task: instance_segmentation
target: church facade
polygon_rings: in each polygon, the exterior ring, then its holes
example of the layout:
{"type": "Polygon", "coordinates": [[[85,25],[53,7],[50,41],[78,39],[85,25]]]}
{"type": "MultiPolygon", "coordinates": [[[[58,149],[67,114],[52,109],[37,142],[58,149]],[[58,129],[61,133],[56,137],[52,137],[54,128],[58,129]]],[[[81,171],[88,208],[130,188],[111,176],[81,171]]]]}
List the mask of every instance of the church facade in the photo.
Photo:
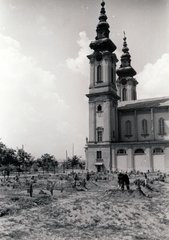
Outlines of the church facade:
{"type": "Polygon", "coordinates": [[[102,171],[109,170],[128,171],[135,170],[144,172],[148,170],[153,171],[159,170],[165,172],[169,172],[169,97],[157,98],[151,99],[137,100],[137,81],[134,77],[136,72],[131,65],[131,58],[127,44],[125,33],[124,36],[120,68],[116,69],[117,58],[115,54],[116,46],[109,37],[109,27],[105,10],[105,2],[101,2],[101,9],[99,18],[99,22],[96,28],[97,37],[91,42],[90,47],[94,52],[87,56],[90,63],[90,78],[89,93],[86,95],[89,100],[89,137],[86,141],[85,151],[86,153],[86,169],[90,171],[102,171]]]}

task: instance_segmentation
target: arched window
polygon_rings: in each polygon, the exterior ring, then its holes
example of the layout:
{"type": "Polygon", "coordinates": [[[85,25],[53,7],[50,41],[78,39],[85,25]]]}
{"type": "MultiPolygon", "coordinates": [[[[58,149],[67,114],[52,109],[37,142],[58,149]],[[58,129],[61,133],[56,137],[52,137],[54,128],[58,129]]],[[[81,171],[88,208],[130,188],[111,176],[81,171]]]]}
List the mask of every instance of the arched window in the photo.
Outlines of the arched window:
{"type": "Polygon", "coordinates": [[[102,72],[101,69],[101,65],[98,65],[97,68],[97,83],[101,83],[102,82],[102,78],[101,73],[102,72]]]}
{"type": "Polygon", "coordinates": [[[156,148],[153,150],[153,154],[160,154],[164,152],[162,148],[156,148]]]}
{"type": "Polygon", "coordinates": [[[97,111],[99,112],[102,111],[102,106],[99,104],[97,107],[97,111]]]}
{"type": "Polygon", "coordinates": [[[114,69],[115,68],[111,67],[111,75],[112,83],[114,84],[115,81],[114,76],[114,69]]]}
{"type": "Polygon", "coordinates": [[[122,149],[120,149],[117,151],[117,155],[125,155],[126,154],[126,150],[122,149]]]}
{"type": "Polygon", "coordinates": [[[144,154],[144,150],[140,148],[139,148],[137,149],[136,149],[134,153],[137,154],[144,154]]]}
{"type": "Polygon", "coordinates": [[[147,125],[147,120],[143,119],[142,122],[142,133],[143,135],[147,135],[148,134],[147,125]]]}
{"type": "Polygon", "coordinates": [[[131,135],[131,121],[127,120],[129,121],[126,121],[125,126],[125,131],[127,136],[131,135]]]}
{"type": "Polygon", "coordinates": [[[125,88],[123,88],[122,93],[122,97],[123,101],[126,101],[127,99],[127,89],[125,88]]]}
{"type": "Polygon", "coordinates": [[[134,88],[133,91],[133,100],[136,100],[136,92],[134,88]]]}
{"type": "Polygon", "coordinates": [[[161,118],[159,120],[159,134],[164,135],[165,133],[165,127],[164,120],[165,119],[161,118]]]}

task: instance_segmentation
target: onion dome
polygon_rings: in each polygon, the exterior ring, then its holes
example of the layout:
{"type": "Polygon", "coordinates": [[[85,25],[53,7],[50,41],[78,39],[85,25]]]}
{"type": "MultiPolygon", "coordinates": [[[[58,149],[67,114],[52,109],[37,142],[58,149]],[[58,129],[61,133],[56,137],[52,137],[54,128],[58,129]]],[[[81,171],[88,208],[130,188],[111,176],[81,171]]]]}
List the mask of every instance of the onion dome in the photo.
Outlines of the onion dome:
{"type": "Polygon", "coordinates": [[[125,31],[124,33],[123,44],[123,49],[122,47],[123,54],[121,56],[121,63],[120,68],[116,71],[118,76],[130,76],[132,77],[136,75],[136,71],[132,68],[131,63],[131,56],[129,52],[129,48],[128,48],[126,39],[127,39],[125,35],[125,31]]]}
{"type": "Polygon", "coordinates": [[[116,49],[116,47],[114,43],[109,38],[109,27],[110,27],[106,20],[107,20],[107,17],[105,9],[105,3],[103,0],[101,4],[101,9],[99,18],[99,23],[97,25],[96,29],[97,35],[94,42],[93,40],[90,45],[90,48],[96,51],[107,51],[114,52],[116,49]]]}

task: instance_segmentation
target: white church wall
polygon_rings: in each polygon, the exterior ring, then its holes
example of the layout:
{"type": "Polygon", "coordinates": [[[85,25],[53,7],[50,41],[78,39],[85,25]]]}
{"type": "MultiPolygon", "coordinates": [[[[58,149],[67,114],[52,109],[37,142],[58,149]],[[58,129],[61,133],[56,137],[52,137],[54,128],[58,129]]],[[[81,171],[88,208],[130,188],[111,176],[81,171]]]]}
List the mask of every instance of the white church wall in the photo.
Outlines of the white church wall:
{"type": "Polygon", "coordinates": [[[126,155],[122,156],[124,155],[121,155],[117,156],[117,170],[120,171],[127,171],[127,167],[128,169],[127,164],[127,156],[126,155]]]}
{"type": "Polygon", "coordinates": [[[134,155],[134,168],[137,172],[138,171],[144,172],[145,170],[145,161],[146,163],[145,155],[134,155]]]}
{"type": "Polygon", "coordinates": [[[169,172],[169,146],[165,148],[164,155],[165,166],[165,170],[168,174],[169,172]]]}
{"type": "Polygon", "coordinates": [[[154,119],[155,135],[155,140],[169,140],[169,114],[168,109],[156,109],[154,113],[154,119]],[[159,132],[159,119],[162,118],[163,118],[165,123],[165,133],[164,135],[160,135],[159,132]]]}
{"type": "Polygon", "coordinates": [[[96,103],[91,103],[93,102],[89,103],[89,141],[91,142],[95,142],[95,130],[94,132],[95,126],[95,114],[96,116],[95,110],[96,112],[95,107],[96,109],[95,104],[96,103]]]}
{"type": "Polygon", "coordinates": [[[129,115],[125,114],[127,115],[122,115],[121,118],[120,126],[121,140],[124,141],[133,141],[135,140],[135,136],[134,131],[135,133],[134,124],[134,115],[129,114],[131,115],[129,115]],[[131,136],[129,137],[126,136],[126,121],[129,121],[127,120],[131,121],[131,136]]]}
{"type": "Polygon", "coordinates": [[[163,172],[165,171],[165,167],[164,154],[158,155],[160,154],[156,155],[153,155],[153,161],[154,171],[158,171],[159,170],[163,172]]]}
{"type": "Polygon", "coordinates": [[[147,112],[143,113],[145,112],[141,112],[137,114],[137,119],[138,135],[138,141],[144,141],[151,140],[153,136],[152,137],[151,126],[151,118],[150,113],[147,112]],[[147,133],[148,133],[147,135],[143,135],[142,128],[142,121],[145,119],[147,122],[147,133]]]}

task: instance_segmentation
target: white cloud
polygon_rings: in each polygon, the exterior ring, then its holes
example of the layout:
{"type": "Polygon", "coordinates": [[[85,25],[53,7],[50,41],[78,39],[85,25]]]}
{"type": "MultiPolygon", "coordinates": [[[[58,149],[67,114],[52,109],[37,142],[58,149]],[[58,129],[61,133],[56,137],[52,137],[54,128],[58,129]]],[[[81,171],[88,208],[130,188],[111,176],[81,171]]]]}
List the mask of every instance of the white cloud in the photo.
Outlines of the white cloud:
{"type": "Polygon", "coordinates": [[[167,53],[163,54],[161,58],[157,60],[155,64],[151,64],[151,63],[146,64],[142,72],[139,73],[136,78],[139,83],[137,93],[138,91],[138,98],[141,99],[155,97],[169,96],[169,86],[168,88],[169,82],[169,54],[165,54],[167,53]]]}
{"type": "Polygon", "coordinates": [[[68,108],[63,100],[58,95],[56,87],[56,77],[48,71],[43,70],[42,68],[38,67],[36,62],[32,57],[23,55],[21,49],[20,43],[10,37],[0,35],[0,109],[1,113],[0,124],[0,137],[6,145],[15,148],[26,142],[29,138],[29,144],[27,141],[27,145],[34,145],[35,150],[32,154],[42,151],[46,147],[51,145],[46,143],[47,140],[42,136],[48,135],[52,135],[53,141],[57,141],[60,139],[55,138],[56,134],[63,131],[67,126],[65,123],[66,116],[68,108]],[[60,125],[60,129],[56,127],[60,125]],[[37,142],[33,142],[34,138],[37,142]]]}
{"type": "Polygon", "coordinates": [[[77,42],[80,47],[80,49],[78,53],[78,55],[75,59],[71,58],[69,58],[66,60],[67,66],[72,71],[81,73],[83,75],[88,77],[89,75],[89,61],[88,61],[86,56],[91,53],[89,46],[90,41],[86,34],[85,30],[84,32],[79,33],[80,38],[77,42]]]}

